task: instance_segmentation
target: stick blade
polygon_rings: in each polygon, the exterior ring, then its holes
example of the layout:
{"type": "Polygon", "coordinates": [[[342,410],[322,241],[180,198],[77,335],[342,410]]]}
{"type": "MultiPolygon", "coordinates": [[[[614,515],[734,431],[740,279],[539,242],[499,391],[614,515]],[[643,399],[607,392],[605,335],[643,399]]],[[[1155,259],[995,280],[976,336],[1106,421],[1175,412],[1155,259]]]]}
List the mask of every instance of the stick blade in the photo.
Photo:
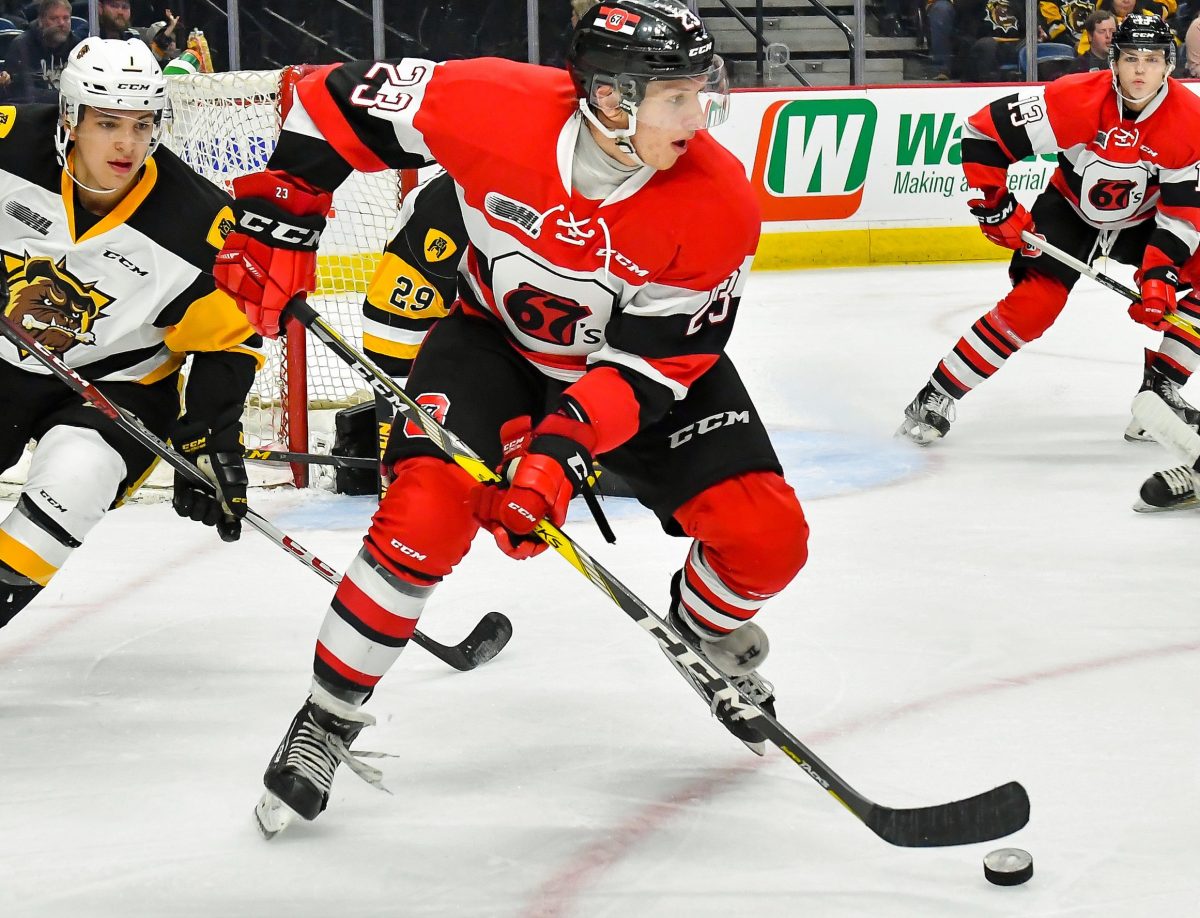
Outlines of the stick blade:
{"type": "Polygon", "coordinates": [[[472,667],[481,665],[491,660],[506,646],[513,633],[511,621],[502,613],[493,611],[486,614],[468,636],[460,644],[464,657],[472,661],[472,667]]]}
{"type": "Polygon", "coordinates": [[[1026,790],[1017,782],[1010,782],[978,795],[949,803],[915,809],[893,809],[875,805],[863,821],[883,840],[895,845],[905,847],[934,847],[963,845],[992,840],[1012,834],[1026,825],[1030,814],[1030,803],[1026,790]]]}

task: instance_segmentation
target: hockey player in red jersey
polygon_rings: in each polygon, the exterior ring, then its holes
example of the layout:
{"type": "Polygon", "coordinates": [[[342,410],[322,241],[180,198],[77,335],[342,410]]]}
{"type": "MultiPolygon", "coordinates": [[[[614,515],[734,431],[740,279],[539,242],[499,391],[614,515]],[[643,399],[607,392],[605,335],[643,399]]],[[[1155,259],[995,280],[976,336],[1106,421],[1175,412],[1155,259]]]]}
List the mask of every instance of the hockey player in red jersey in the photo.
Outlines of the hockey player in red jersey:
{"type": "MultiPolygon", "coordinates": [[[[1046,85],[1044,96],[1032,87],[999,99],[969,118],[963,133],[962,160],[968,183],[982,195],[968,203],[989,240],[1015,251],[1010,266],[1013,290],[970,328],[935,368],[928,382],[908,406],[899,433],[924,446],[947,434],[957,401],[993,374],[1020,348],[1041,336],[1060,314],[1079,273],[1022,242],[1021,233],[1027,230],[1088,264],[1100,253],[1137,268],[1142,300],[1128,308],[1132,320],[1166,333],[1157,351],[1147,350],[1141,391],[1155,390],[1189,426],[1200,425],[1200,414],[1178,392],[1200,362],[1200,337],[1165,322],[1164,316],[1175,311],[1200,323],[1200,295],[1195,290],[1177,299],[1177,288],[1194,285],[1200,266],[1194,257],[1200,237],[1200,133],[1190,128],[1200,123],[1200,100],[1169,76],[1176,58],[1172,31],[1158,16],[1131,14],[1122,22],[1110,49],[1110,71],[1073,75],[1046,85]],[[1032,153],[1059,152],[1059,167],[1029,213],[1006,188],[1008,166],[1032,153]]],[[[1132,421],[1125,437],[1144,439],[1142,428],[1132,421]]]]}
{"type": "MultiPolygon", "coordinates": [[[[223,230],[232,224],[231,198],[158,144],[167,104],[167,83],[145,42],[90,37],[74,47],[61,74],[59,105],[5,106],[0,115],[0,183],[5,201],[0,238],[0,264],[9,294],[3,312],[160,437],[171,436],[177,447],[209,474],[220,496],[177,475],[173,504],[179,514],[218,528],[223,540],[237,540],[247,503],[240,423],[245,398],[261,360],[261,339],[228,297],[215,289],[211,272],[223,230]],[[185,392],[186,414],[180,419],[180,374],[189,353],[193,355],[185,392]]],[[[37,441],[20,497],[0,523],[0,627],[34,600],[107,512],[139,487],[158,459],[55,378],[31,355],[5,340],[0,343],[0,471],[16,464],[31,439],[37,441]]]]}
{"type": "MultiPolygon", "coordinates": [[[[296,812],[310,820],[325,808],[335,767],[369,717],[360,707],[402,650],[435,586],[461,561],[481,524],[513,558],[531,557],[546,547],[530,535],[542,518],[561,523],[570,496],[588,488],[593,455],[622,475],[670,533],[693,539],[671,586],[671,623],[756,701],[772,705],[772,690],[755,672],[767,652],[765,633],[751,620],[762,605],[786,586],[807,559],[807,525],[752,402],[724,350],[757,242],[760,219],[741,165],[703,130],[726,112],[723,65],[701,20],[675,0],[615,0],[588,10],[573,35],[567,72],[489,59],[438,64],[412,60],[333,66],[303,81],[268,171],[238,182],[239,223],[218,260],[218,282],[241,300],[256,327],[273,334],[289,297],[312,288],[313,249],[333,188],[354,169],[415,166],[435,158],[455,180],[470,241],[455,308],[432,329],[417,356],[406,390],[506,475],[506,487],[478,485],[410,424],[394,426],[385,459],[394,477],[359,553],[334,597],[318,638],[310,698],[295,717],[268,769],[258,818],[269,834],[296,812]]],[[[763,737],[718,704],[716,713],[736,736],[761,750],[763,737]]]]}

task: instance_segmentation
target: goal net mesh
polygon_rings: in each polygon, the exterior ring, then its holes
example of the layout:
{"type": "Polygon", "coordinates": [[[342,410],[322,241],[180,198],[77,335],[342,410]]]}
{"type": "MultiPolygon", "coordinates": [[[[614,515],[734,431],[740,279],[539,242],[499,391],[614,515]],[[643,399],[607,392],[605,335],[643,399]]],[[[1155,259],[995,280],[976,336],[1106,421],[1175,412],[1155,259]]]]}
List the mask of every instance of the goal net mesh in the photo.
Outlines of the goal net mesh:
{"type": "MultiPolygon", "coordinates": [[[[235,178],[264,168],[278,138],[281,122],[290,104],[291,87],[303,68],[288,68],[276,71],[242,71],[169,77],[169,90],[174,116],[164,136],[164,143],[200,174],[229,191],[235,178]]],[[[355,172],[336,192],[331,215],[321,243],[318,261],[318,286],[310,301],[339,332],[356,345],[361,342],[361,304],[384,247],[394,231],[399,213],[400,177],[395,170],[369,174],[355,172]]],[[[305,336],[304,371],[289,370],[286,339],[268,342],[268,360],[258,375],[248,403],[245,424],[248,445],[289,445],[293,450],[308,451],[308,443],[295,441],[295,427],[304,425],[296,415],[306,401],[308,409],[339,408],[365,400],[372,395],[359,378],[311,336],[305,336]],[[308,394],[289,408],[288,393],[302,390],[308,394]]]]}

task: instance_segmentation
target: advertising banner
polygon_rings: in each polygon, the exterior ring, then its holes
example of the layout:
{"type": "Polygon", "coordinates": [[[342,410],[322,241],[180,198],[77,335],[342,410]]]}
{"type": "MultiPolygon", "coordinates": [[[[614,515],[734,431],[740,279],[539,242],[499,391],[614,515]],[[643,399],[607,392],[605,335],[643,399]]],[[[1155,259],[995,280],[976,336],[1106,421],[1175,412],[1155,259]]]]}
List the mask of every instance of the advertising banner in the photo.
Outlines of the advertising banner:
{"type": "MultiPolygon", "coordinates": [[[[1004,259],[1007,254],[982,238],[965,202],[975,194],[966,185],[961,166],[961,137],[963,120],[997,97],[1017,93],[1017,107],[1033,111],[1042,104],[1042,85],[991,85],[737,92],[729,120],[712,133],[744,163],[764,214],[764,237],[755,267],[786,267],[884,262],[1004,259]]],[[[1057,162],[1053,153],[1018,161],[1010,170],[1010,188],[1027,207],[1046,186],[1057,162]]]]}

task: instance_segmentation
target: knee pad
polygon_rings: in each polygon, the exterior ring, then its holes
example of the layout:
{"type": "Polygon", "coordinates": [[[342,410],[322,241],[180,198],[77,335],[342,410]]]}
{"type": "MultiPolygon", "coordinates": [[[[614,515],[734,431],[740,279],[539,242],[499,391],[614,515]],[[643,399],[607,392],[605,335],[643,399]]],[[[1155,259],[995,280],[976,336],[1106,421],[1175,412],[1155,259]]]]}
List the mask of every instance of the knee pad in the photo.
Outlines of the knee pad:
{"type": "Polygon", "coordinates": [[[1004,327],[1004,331],[1011,331],[1023,344],[1037,339],[1051,326],[1066,305],[1069,289],[1058,279],[1030,270],[1016,285],[1011,292],[998,303],[991,313],[1004,327]]]}
{"type": "Polygon", "coordinates": [[[45,585],[103,516],[115,498],[126,471],[124,460],[95,430],[66,426],[52,427],[41,439],[33,455],[27,479],[16,507],[0,525],[0,561],[39,584],[45,585]]]}
{"type": "Polygon", "coordinates": [[[478,528],[470,507],[470,494],[477,482],[454,463],[431,457],[416,457],[396,463],[394,477],[374,517],[366,538],[368,549],[392,570],[418,583],[436,582],[448,574],[465,555],[478,528]]]}
{"type": "Polygon", "coordinates": [[[726,586],[742,597],[765,599],[782,590],[806,563],[809,528],[795,493],[782,477],[774,472],[759,471],[737,475],[705,490],[684,504],[675,515],[683,529],[703,546],[703,560],[726,586]]]}

